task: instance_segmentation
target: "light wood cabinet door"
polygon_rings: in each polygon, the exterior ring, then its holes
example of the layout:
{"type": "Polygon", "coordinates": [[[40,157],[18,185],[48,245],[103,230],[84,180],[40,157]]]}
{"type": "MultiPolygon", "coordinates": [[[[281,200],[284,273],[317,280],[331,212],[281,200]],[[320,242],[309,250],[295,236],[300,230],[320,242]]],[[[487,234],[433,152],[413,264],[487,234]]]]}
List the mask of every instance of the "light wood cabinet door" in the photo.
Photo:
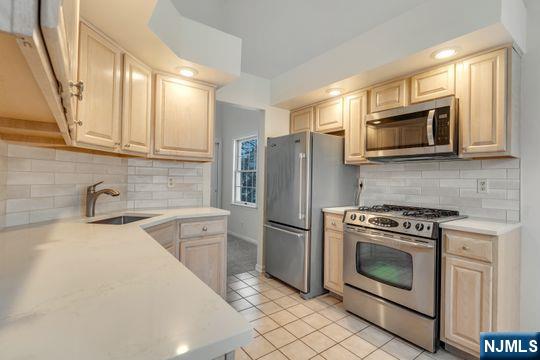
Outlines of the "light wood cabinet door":
{"type": "Polygon", "coordinates": [[[324,287],[329,290],[337,294],[342,295],[343,293],[343,233],[336,231],[326,229],[324,237],[324,287]]]}
{"type": "Polygon", "coordinates": [[[145,154],[149,153],[150,148],[151,124],[151,84],[152,76],[151,69],[134,58],[126,54],[124,55],[123,88],[122,115],[122,150],[125,152],[133,152],[145,154]]]}
{"type": "Polygon", "coordinates": [[[210,86],[188,81],[170,76],[158,74],[156,78],[155,113],[155,147],[154,151],[156,155],[170,156],[190,160],[211,160],[213,156],[214,107],[215,103],[214,88],[210,86]]]}
{"type": "Polygon", "coordinates": [[[415,103],[430,100],[447,96],[454,95],[455,91],[455,64],[450,64],[435,69],[412,76],[411,81],[411,103],[415,103]]]}
{"type": "Polygon", "coordinates": [[[444,338],[448,341],[464,347],[477,354],[479,349],[480,332],[492,331],[492,265],[450,256],[444,256],[445,273],[444,282],[444,338]]]}
{"type": "Polygon", "coordinates": [[[121,50],[110,41],[90,28],[86,24],[81,23],[80,32],[79,79],[85,85],[82,100],[78,103],[76,137],[76,142],[81,145],[92,145],[109,150],[118,150],[120,142],[120,106],[121,84],[121,50]]]}
{"type": "Polygon", "coordinates": [[[460,133],[462,146],[461,155],[477,156],[482,153],[494,153],[506,151],[506,98],[507,90],[506,67],[507,49],[502,49],[464,60],[457,65],[457,77],[459,104],[460,133]]]}
{"type": "Polygon", "coordinates": [[[365,143],[366,139],[365,126],[365,117],[367,113],[367,91],[361,91],[345,96],[344,101],[344,112],[343,116],[345,125],[345,163],[352,164],[356,164],[366,162],[365,155],[365,143]]]}
{"type": "Polygon", "coordinates": [[[179,244],[179,251],[180,261],[200,279],[217,293],[226,298],[226,243],[224,235],[219,236],[212,236],[201,238],[197,238],[190,240],[181,240],[179,244]]]}
{"type": "Polygon", "coordinates": [[[61,86],[59,88],[63,106],[65,109],[66,117],[69,124],[73,123],[76,119],[76,111],[78,98],[71,95],[78,92],[77,88],[72,85],[77,84],[78,74],[79,10],[79,0],[42,0],[40,3],[40,26],[54,74],[58,82],[61,86]]]}
{"type": "Polygon", "coordinates": [[[313,129],[314,110],[313,107],[308,107],[302,109],[296,110],[291,112],[290,117],[290,133],[293,133],[305,131],[312,131],[313,129]]]}
{"type": "Polygon", "coordinates": [[[380,85],[375,87],[370,90],[370,112],[376,112],[408,105],[408,83],[407,79],[404,79],[380,85]]]}
{"type": "Polygon", "coordinates": [[[320,103],[316,105],[314,109],[315,115],[315,132],[327,132],[338,131],[343,130],[343,102],[342,97],[338,97],[320,103]]]}
{"type": "Polygon", "coordinates": [[[175,249],[176,245],[177,233],[177,226],[176,221],[172,221],[166,223],[153,226],[145,229],[146,232],[156,241],[172,254],[176,257],[178,257],[175,249]]]}

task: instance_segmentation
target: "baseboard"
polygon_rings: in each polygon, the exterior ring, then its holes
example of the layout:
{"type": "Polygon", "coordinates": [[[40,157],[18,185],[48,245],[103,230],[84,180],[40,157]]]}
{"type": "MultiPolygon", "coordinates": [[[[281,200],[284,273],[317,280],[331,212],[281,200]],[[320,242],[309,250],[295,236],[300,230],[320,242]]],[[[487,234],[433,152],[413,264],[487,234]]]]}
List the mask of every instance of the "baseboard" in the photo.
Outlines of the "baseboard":
{"type": "Polygon", "coordinates": [[[255,270],[260,273],[264,273],[265,268],[258,263],[257,263],[255,267],[255,270]]]}
{"type": "Polygon", "coordinates": [[[249,242],[253,244],[258,245],[258,244],[257,240],[254,239],[246,236],[235,233],[231,231],[228,231],[228,235],[230,235],[238,238],[245,241],[249,242]]]}

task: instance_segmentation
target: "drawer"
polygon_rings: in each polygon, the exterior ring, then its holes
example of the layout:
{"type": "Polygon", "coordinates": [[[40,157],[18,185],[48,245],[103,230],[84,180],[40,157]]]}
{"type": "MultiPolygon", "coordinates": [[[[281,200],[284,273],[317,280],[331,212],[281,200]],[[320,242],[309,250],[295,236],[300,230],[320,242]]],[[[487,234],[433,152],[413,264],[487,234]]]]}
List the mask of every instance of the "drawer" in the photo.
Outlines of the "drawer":
{"type": "Polygon", "coordinates": [[[343,230],[343,217],[342,215],[334,214],[327,213],[326,215],[325,213],[325,221],[324,219],[325,225],[325,229],[328,229],[342,232],[343,230]]]}
{"type": "Polygon", "coordinates": [[[176,221],[172,221],[166,223],[150,227],[144,230],[151,236],[159,243],[166,248],[173,246],[174,248],[174,242],[176,238],[175,234],[176,226],[176,221]]]}
{"type": "Polygon", "coordinates": [[[226,229],[226,224],[224,220],[210,220],[206,221],[196,222],[180,223],[180,238],[185,238],[198,237],[225,233],[226,229]]]}
{"type": "Polygon", "coordinates": [[[444,247],[446,253],[488,262],[492,262],[492,244],[493,238],[489,236],[456,231],[444,231],[444,240],[445,242],[444,247]]]}

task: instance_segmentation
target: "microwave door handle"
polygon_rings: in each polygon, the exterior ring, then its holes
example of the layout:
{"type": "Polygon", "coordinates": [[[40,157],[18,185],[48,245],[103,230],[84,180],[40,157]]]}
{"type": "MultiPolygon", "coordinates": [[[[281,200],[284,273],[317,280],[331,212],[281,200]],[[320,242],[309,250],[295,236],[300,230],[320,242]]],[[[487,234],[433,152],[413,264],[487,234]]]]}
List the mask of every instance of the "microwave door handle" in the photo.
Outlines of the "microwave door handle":
{"type": "Polygon", "coordinates": [[[428,112],[426,127],[427,136],[428,144],[429,146],[433,146],[435,145],[434,138],[434,125],[433,127],[434,121],[435,109],[433,109],[428,112]]]}

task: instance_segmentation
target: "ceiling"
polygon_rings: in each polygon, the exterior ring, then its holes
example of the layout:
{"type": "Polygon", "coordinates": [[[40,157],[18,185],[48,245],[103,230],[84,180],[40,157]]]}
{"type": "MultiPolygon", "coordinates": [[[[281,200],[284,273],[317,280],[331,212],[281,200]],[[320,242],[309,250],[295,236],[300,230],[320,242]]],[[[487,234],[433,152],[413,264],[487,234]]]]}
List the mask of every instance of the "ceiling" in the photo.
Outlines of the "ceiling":
{"type": "Polygon", "coordinates": [[[236,36],[242,39],[242,71],[265,78],[271,79],[381,24],[422,3],[427,0],[302,0],[181,0],[172,0],[174,5],[182,15],[236,36]]]}

